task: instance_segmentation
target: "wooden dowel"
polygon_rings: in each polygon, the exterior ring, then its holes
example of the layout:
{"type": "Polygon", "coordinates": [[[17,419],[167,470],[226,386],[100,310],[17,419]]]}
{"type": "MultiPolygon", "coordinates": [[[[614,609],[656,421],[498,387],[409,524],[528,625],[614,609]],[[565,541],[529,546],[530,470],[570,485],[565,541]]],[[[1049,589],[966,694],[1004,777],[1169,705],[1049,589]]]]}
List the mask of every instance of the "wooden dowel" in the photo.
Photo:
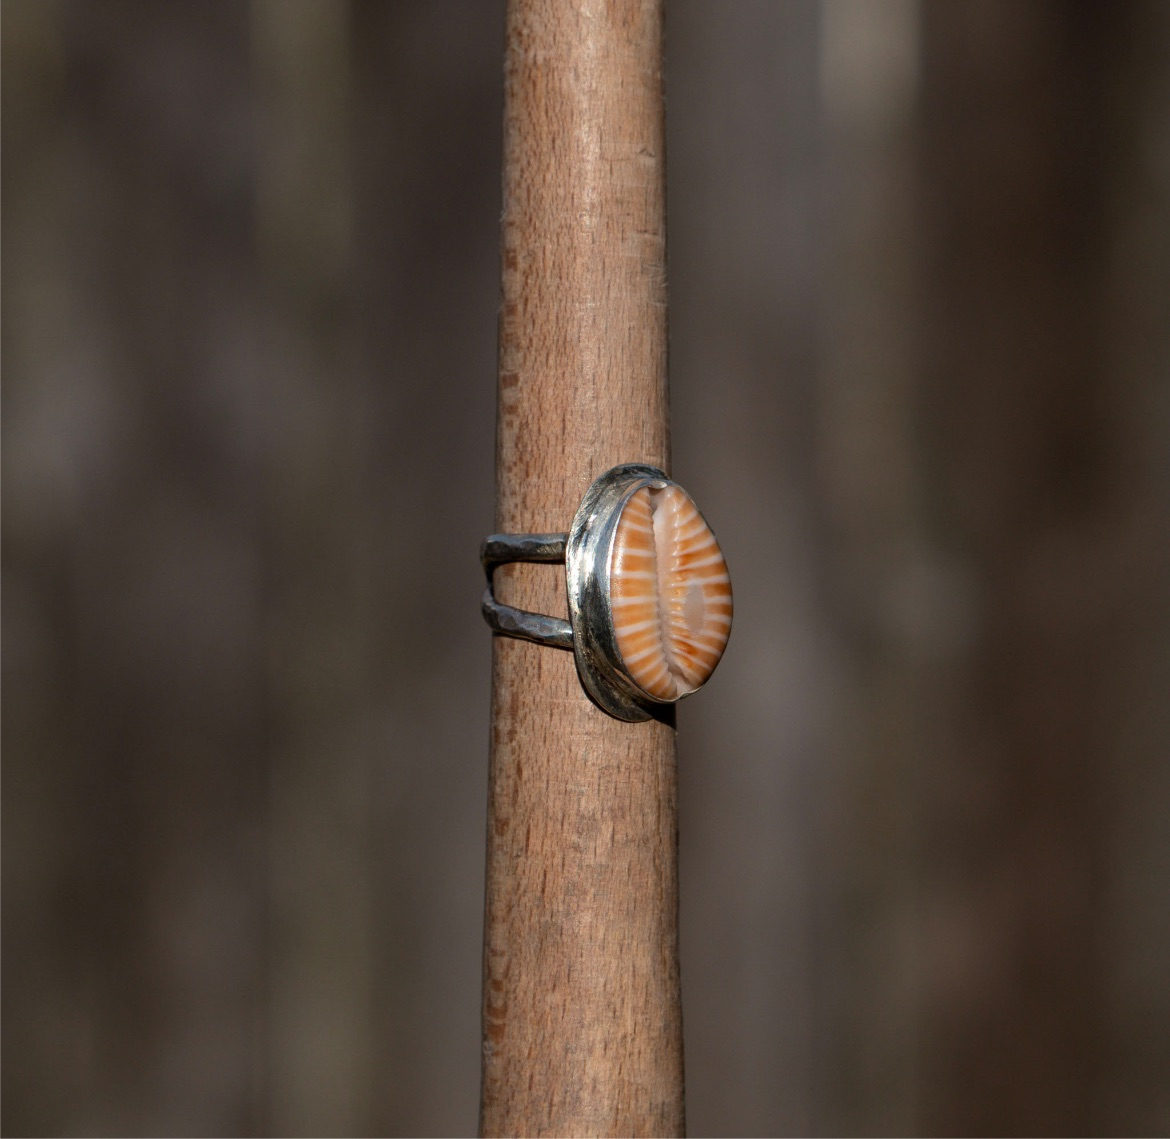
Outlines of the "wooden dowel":
{"type": "MultiPolygon", "coordinates": [[[[484,964],[482,1130],[483,1135],[678,1135],[683,1133],[682,1051],[677,929],[677,791],[674,731],[665,723],[629,724],[610,718],[589,702],[577,678],[572,653],[497,636],[494,645],[484,964]]],[[[507,14],[501,312],[499,350],[496,530],[503,532],[564,532],[589,482],[614,464],[640,460],[669,470],[661,0],[510,0],[507,14]]],[[[526,609],[567,617],[564,575],[560,566],[503,566],[495,576],[499,600],[526,609]]]]}

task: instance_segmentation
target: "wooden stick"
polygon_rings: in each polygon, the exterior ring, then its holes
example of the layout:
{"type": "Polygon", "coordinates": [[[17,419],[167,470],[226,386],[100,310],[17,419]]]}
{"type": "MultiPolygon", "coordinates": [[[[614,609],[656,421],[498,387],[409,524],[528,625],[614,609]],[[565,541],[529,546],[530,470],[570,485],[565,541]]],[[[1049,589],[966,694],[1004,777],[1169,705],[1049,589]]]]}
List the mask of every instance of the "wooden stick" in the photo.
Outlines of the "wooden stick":
{"type": "MultiPolygon", "coordinates": [[[[485,937],[481,1130],[484,1135],[683,1134],[682,1044],[677,941],[677,784],[673,727],[660,722],[633,725],[610,718],[591,704],[578,682],[571,653],[497,636],[494,649],[485,937]]],[[[502,304],[500,327],[496,530],[503,532],[564,532],[589,482],[619,462],[642,461],[668,469],[662,16],[659,0],[510,0],[507,14],[502,304]]],[[[565,577],[559,567],[522,565],[496,572],[497,596],[510,605],[566,617],[565,577]]]]}

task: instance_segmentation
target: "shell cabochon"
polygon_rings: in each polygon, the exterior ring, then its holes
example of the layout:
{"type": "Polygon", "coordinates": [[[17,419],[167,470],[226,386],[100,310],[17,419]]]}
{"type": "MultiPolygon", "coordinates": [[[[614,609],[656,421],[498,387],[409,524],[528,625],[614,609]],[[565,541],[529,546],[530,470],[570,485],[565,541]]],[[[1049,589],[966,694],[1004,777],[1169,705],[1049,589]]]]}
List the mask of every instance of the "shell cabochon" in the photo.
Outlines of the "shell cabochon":
{"type": "Polygon", "coordinates": [[[672,702],[704,685],[721,658],[730,632],[733,606],[731,585],[726,563],[712,531],[686,492],[673,483],[664,488],[642,487],[631,496],[623,508],[616,528],[610,571],[610,593],[615,635],[624,667],[636,684],[656,701],[672,702]]]}

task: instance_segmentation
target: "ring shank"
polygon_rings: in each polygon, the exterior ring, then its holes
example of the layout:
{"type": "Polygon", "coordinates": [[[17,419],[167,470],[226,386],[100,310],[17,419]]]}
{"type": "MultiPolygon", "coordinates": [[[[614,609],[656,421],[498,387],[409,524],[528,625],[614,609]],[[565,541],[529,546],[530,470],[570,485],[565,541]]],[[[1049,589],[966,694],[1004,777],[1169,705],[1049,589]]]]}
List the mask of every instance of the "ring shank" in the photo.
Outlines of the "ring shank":
{"type": "Polygon", "coordinates": [[[481,560],[488,582],[482,601],[482,612],[487,623],[496,633],[552,647],[572,650],[574,646],[573,630],[569,621],[504,605],[495,599],[493,576],[497,566],[514,562],[564,563],[567,533],[541,534],[498,534],[489,536],[481,546],[481,560]]]}

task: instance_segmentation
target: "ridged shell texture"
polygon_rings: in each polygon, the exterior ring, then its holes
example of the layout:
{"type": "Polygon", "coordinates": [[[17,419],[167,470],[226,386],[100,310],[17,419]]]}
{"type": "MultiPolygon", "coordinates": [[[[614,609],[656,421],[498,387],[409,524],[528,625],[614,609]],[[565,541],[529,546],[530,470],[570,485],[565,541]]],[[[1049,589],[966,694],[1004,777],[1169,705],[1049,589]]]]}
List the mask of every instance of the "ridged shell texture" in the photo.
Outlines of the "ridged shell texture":
{"type": "Polygon", "coordinates": [[[714,536],[687,493],[670,483],[663,490],[644,486],[631,496],[619,517],[612,554],[610,588],[614,628],[622,662],[634,682],[656,700],[670,702],[695,690],[707,680],[723,654],[732,622],[732,591],[726,563],[714,536]]]}

